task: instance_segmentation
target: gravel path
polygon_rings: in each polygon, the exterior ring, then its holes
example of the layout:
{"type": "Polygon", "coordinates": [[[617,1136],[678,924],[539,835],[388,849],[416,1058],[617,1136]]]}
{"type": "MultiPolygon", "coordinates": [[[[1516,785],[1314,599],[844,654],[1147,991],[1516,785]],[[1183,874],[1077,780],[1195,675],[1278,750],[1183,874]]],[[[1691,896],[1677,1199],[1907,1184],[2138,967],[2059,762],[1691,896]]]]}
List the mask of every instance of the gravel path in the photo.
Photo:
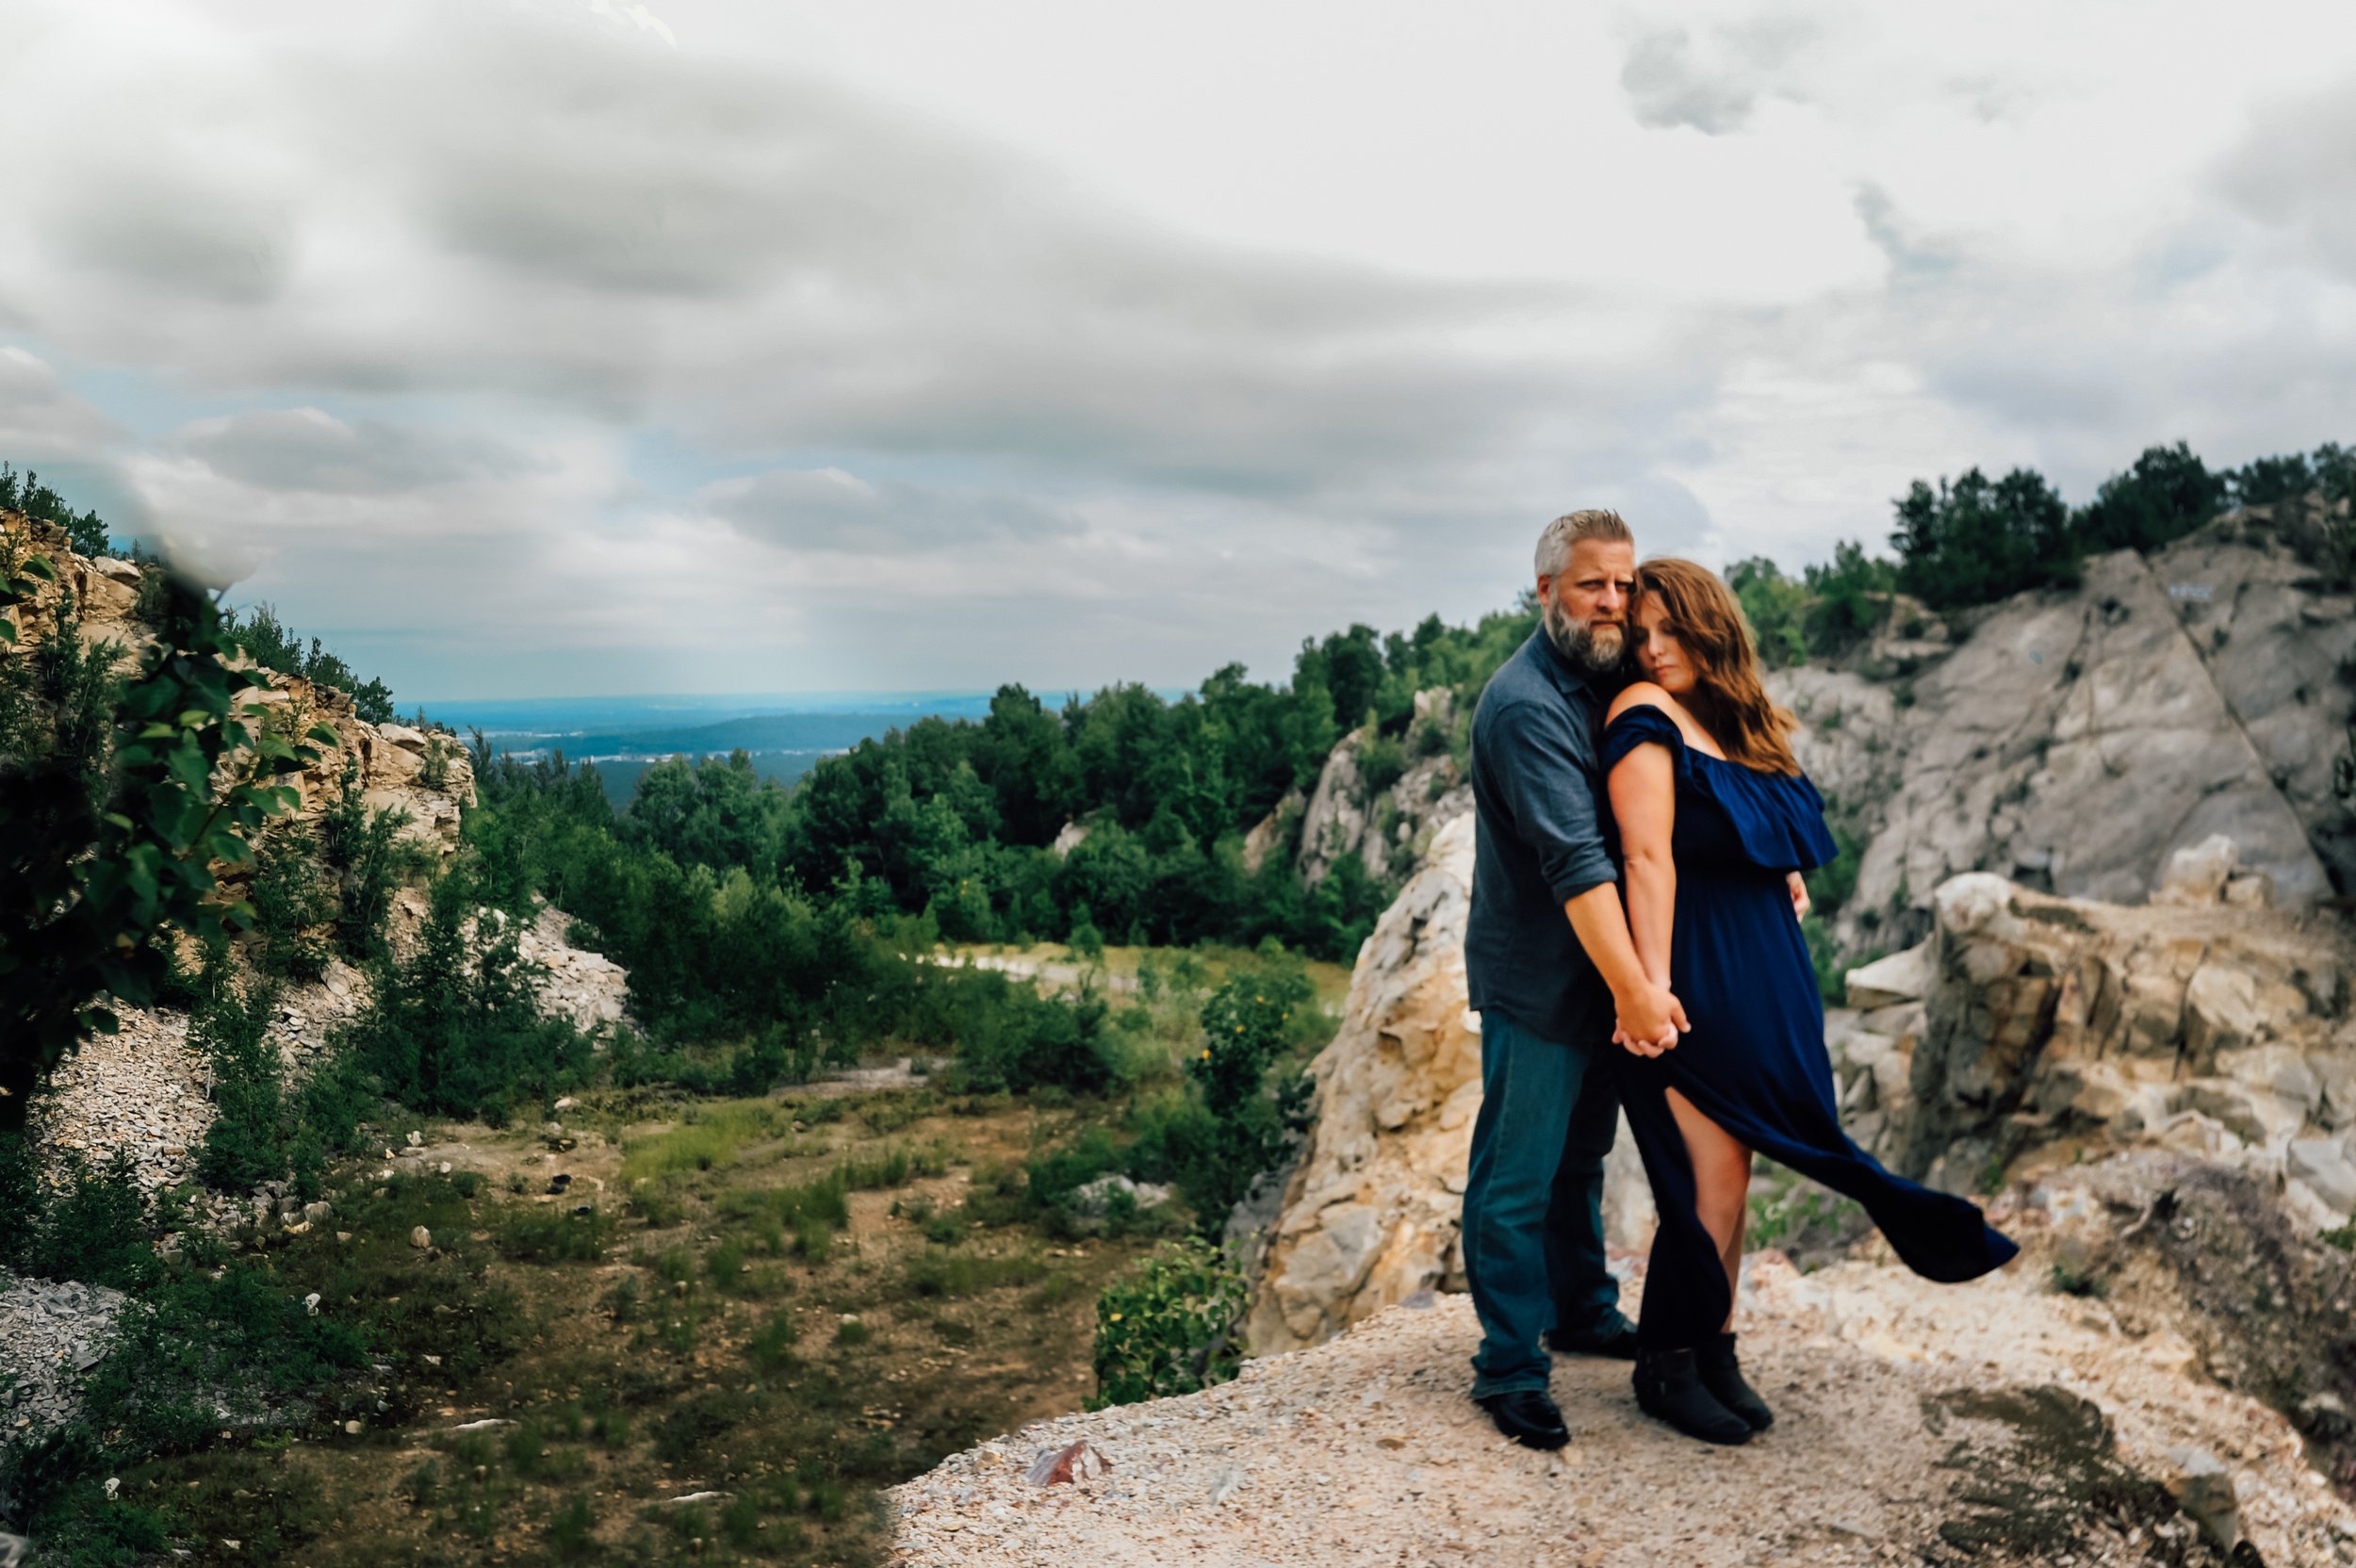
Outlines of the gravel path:
{"type": "MultiPolygon", "coordinates": [[[[1775,1430],[1741,1450],[1708,1449],[1644,1419],[1633,1409],[1625,1364],[1565,1358],[1552,1385],[1576,1435],[1572,1447],[1546,1456],[1504,1443],[1464,1395],[1478,1326],[1464,1297],[1389,1309],[1319,1348],[1251,1363],[1237,1382],[1199,1395],[1035,1424],[895,1489],[896,1562],[914,1568],[1122,1568],[1174,1564],[1399,1565],[1467,1562],[1578,1568],[1949,1561],[1942,1527],[1980,1517],[1961,1491],[1967,1475],[1982,1498],[2067,1464],[2030,1447],[2032,1434],[1970,1402],[1995,1390],[2045,1389],[2066,1408],[2086,1396],[2116,1423],[2119,1459],[2157,1476],[2167,1446],[2198,1444],[2236,1469],[2244,1525],[2268,1565],[2356,1563],[2356,1518],[2304,1464],[2289,1425],[2253,1401],[2185,1378],[2176,1346],[2123,1338],[2100,1304],[2034,1293],[2023,1277],[1941,1290],[1886,1266],[1850,1263],[1804,1278],[1766,1253],[1746,1282],[1741,1325],[1753,1379],[1780,1412],[1775,1430]],[[1101,1477],[1044,1487],[1025,1478],[1039,1456],[1085,1440],[1110,1464],[1101,1477]]],[[[2109,1527],[2065,1499],[2031,1523],[2069,1536],[2067,1556],[1985,1554],[1978,1561],[2221,1562],[2180,1519],[2109,1527]]]]}

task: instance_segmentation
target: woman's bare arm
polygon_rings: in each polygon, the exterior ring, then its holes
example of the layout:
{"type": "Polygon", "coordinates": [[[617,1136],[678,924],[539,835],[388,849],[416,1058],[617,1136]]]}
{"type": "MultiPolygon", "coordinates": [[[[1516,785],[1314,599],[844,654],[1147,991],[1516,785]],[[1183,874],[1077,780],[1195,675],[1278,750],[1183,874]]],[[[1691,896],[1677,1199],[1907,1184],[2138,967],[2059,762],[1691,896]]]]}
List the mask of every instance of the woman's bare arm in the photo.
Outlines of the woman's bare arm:
{"type": "Polygon", "coordinates": [[[1652,982],[1666,988],[1670,984],[1670,957],[1677,884],[1671,844],[1675,816],[1675,761],[1666,746],[1645,743],[1619,760],[1608,778],[1609,792],[1623,848],[1628,925],[1638,957],[1652,982]]]}

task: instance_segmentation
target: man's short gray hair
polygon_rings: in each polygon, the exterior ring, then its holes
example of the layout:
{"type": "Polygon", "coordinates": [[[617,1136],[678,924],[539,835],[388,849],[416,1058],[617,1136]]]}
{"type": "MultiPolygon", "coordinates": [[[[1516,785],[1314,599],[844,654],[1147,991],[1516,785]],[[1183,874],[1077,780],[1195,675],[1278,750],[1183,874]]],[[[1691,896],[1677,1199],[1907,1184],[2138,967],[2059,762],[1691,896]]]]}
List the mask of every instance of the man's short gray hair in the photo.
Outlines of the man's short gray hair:
{"type": "Polygon", "coordinates": [[[1604,509],[1588,509],[1572,512],[1550,522],[1543,532],[1534,552],[1537,576],[1551,579],[1563,569],[1575,544],[1582,540],[1598,540],[1633,546],[1635,537],[1626,521],[1614,511],[1604,509]]]}

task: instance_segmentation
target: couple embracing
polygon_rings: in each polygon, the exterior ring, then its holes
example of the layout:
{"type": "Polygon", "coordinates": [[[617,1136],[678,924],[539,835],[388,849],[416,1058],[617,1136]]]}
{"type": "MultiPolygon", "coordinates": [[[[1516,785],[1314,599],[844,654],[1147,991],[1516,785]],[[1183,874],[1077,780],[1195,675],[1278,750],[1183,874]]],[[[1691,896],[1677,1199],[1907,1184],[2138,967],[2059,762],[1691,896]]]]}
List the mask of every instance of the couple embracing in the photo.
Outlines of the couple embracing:
{"type": "Polygon", "coordinates": [[[1858,1200],[1907,1266],[1938,1282],[1967,1281],[2002,1266],[2017,1250],[1971,1203],[1892,1176],[1841,1131],[1814,970],[1799,924],[1808,901],[1802,874],[1835,858],[1819,794],[1800,770],[1788,740],[1795,721],[1770,700],[1740,607],[1714,574],[1686,560],[1637,561],[1633,534],[1614,512],[1580,511],[1548,525],[1535,553],[1541,628],[1487,684],[1473,722],[1477,861],[1465,945],[1471,1005],[1481,1015],[1483,1092],[1464,1200],[1462,1254],[1482,1331],[1472,1395],[1507,1436],[1535,1448],[1560,1447],[1570,1434],[1548,1391],[1549,1351],[1633,1359],[1635,1397],[1644,1412],[1704,1442],[1740,1445],[1773,1423],[1773,1412],[1742,1377],[1731,1326],[1754,1151],[1858,1200]],[[1659,1210],[1639,1324],[1622,1316],[1601,1234],[1602,1166],[1624,1104],[1659,1210]]]}

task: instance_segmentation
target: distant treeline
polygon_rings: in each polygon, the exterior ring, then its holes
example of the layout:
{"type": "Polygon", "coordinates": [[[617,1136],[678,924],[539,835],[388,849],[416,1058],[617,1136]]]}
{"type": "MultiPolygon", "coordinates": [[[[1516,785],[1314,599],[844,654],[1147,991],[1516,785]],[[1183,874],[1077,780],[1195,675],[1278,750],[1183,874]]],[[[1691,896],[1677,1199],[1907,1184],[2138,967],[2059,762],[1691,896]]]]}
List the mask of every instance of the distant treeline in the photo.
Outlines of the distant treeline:
{"type": "MultiPolygon", "coordinates": [[[[1842,542],[1830,562],[1791,577],[1764,556],[1737,562],[1727,571],[1770,664],[1782,667],[1810,657],[1836,657],[1869,632],[1892,589],[1912,596],[1936,612],[1955,611],[1993,602],[2030,588],[2073,586],[2087,556],[2126,547],[2149,552],[2166,547],[2233,506],[2270,505],[2318,494],[2327,505],[2356,506],[2356,449],[2328,442],[2312,452],[2260,458],[2237,468],[2212,470],[2184,442],[2147,449],[2131,467],[2102,482],[2092,501],[2073,509],[2037,471],[2019,467],[1993,481],[1975,466],[1955,480],[1915,481],[1894,505],[1896,525],[1889,539],[1895,559],[1869,556],[1858,543],[1842,542]]],[[[2323,577],[2343,588],[2356,565],[2342,524],[2335,556],[2313,563],[2323,577]]]]}
{"type": "Polygon", "coordinates": [[[1388,897],[1389,887],[1347,856],[1311,890],[1301,886],[1286,847],[1254,871],[1244,864],[1243,839],[1290,794],[1311,789],[1339,736],[1369,720],[1377,731],[1360,772],[1368,792],[1388,787],[1415,757],[1462,747],[1464,713],[1491,671],[1530,633],[1535,615],[1527,607],[1458,629],[1430,618],[1412,634],[1384,637],[1364,625],[1304,645],[1285,683],[1254,682],[1231,664],[1174,703],[1138,685],[1117,685],[1053,709],[1018,685],[1000,689],[980,722],[927,718],[820,761],[793,792],[761,780],[744,754],[650,765],[626,809],[612,812],[591,769],[554,756],[528,765],[479,748],[475,771],[488,813],[482,842],[567,908],[598,924],[632,918],[590,889],[597,875],[564,861],[584,831],[610,837],[617,854],[656,853],[676,867],[700,866],[813,904],[849,898],[867,910],[924,918],[947,939],[1258,943],[1269,937],[1310,956],[1348,959],[1388,897]],[[1438,686],[1463,693],[1454,719],[1413,723],[1415,694],[1438,686]],[[1067,823],[1089,829],[1066,855],[1051,847],[1067,823]]]}

